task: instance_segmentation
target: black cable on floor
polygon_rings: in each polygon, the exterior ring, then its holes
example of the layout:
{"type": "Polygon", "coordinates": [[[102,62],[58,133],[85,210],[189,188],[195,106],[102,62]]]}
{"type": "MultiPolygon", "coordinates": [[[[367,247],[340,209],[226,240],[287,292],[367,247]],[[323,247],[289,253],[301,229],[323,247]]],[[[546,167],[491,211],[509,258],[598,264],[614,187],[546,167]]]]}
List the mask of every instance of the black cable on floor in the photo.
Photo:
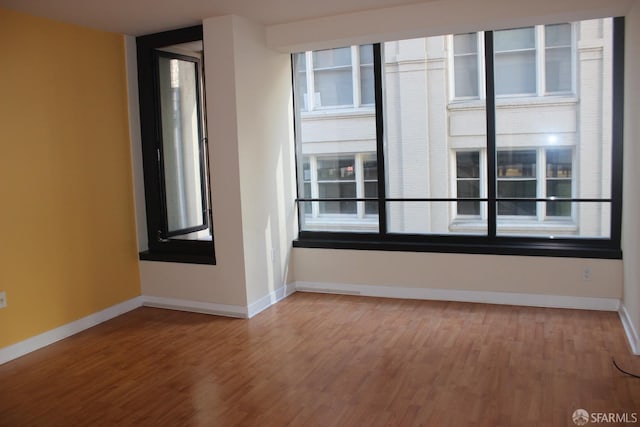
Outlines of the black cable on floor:
{"type": "Polygon", "coordinates": [[[612,361],[614,366],[621,372],[632,377],[636,378],[640,378],[640,376],[626,371],[619,367],[614,358],[612,356],[612,361]]]}

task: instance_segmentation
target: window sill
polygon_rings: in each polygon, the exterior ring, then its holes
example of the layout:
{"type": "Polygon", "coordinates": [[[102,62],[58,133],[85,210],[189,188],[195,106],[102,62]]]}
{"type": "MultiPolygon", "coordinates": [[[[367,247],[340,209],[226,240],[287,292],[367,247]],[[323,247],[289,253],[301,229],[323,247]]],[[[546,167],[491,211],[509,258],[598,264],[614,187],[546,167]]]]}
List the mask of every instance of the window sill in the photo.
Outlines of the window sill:
{"type": "Polygon", "coordinates": [[[328,119],[343,119],[347,117],[353,118],[354,117],[370,117],[375,118],[375,106],[363,106],[361,107],[346,107],[342,108],[338,107],[332,108],[327,107],[326,109],[319,108],[313,111],[301,112],[301,118],[306,119],[315,119],[319,120],[328,119]]]}
{"type": "Polygon", "coordinates": [[[369,234],[324,233],[300,232],[299,238],[293,241],[293,247],[304,248],[362,250],[417,252],[524,256],[561,257],[603,259],[622,259],[622,250],[611,247],[610,240],[598,239],[553,239],[502,237],[491,239],[484,236],[426,236],[391,234],[386,237],[369,234]]]}
{"type": "MultiPolygon", "coordinates": [[[[498,221],[498,232],[503,234],[532,235],[532,236],[549,235],[576,237],[578,233],[578,227],[573,221],[551,220],[540,222],[536,220],[517,220],[498,221]]],[[[480,221],[457,219],[452,222],[449,228],[450,232],[461,233],[477,233],[482,232],[486,233],[487,227],[486,221],[480,221]]]]}
{"type": "Polygon", "coordinates": [[[148,251],[139,252],[139,259],[145,261],[171,262],[174,263],[197,264],[215,265],[216,263],[214,257],[210,255],[187,254],[169,253],[152,253],[148,251]]]}
{"type": "MultiPolygon", "coordinates": [[[[578,98],[571,94],[559,94],[557,95],[551,95],[539,96],[535,95],[527,96],[517,95],[511,96],[497,97],[495,102],[498,109],[505,108],[511,108],[518,107],[529,108],[533,106],[547,106],[570,105],[574,105],[578,103],[578,98]]],[[[448,105],[448,110],[477,110],[486,108],[486,99],[470,98],[468,99],[452,99],[448,105]]]]}
{"type": "Polygon", "coordinates": [[[379,228],[377,215],[369,218],[358,218],[354,216],[353,218],[345,218],[339,215],[329,216],[328,215],[321,218],[305,218],[303,231],[318,232],[349,232],[372,233],[377,232],[379,228]]]}

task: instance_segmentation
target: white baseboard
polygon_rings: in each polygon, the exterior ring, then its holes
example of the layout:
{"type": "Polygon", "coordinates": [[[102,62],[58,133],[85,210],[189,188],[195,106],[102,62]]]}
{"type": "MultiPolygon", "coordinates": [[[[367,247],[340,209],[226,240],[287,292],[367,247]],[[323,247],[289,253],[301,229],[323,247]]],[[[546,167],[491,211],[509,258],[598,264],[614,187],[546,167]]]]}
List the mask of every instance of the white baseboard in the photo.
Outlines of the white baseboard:
{"type": "Polygon", "coordinates": [[[630,346],[632,351],[636,355],[640,355],[640,337],[630,317],[627,309],[625,305],[621,304],[618,312],[625,332],[630,346]]]}
{"type": "Polygon", "coordinates": [[[243,306],[222,304],[188,300],[150,296],[142,296],[142,305],[151,307],[168,309],[191,312],[241,318],[248,318],[248,313],[247,307],[243,306]]]}
{"type": "Polygon", "coordinates": [[[137,308],[142,305],[142,301],[141,297],[136,297],[103,310],[38,335],[4,348],[0,349],[0,365],[73,335],[137,308]]]}
{"type": "Polygon", "coordinates": [[[295,292],[295,287],[292,285],[285,285],[273,291],[247,306],[219,304],[188,300],[148,296],[142,296],[143,305],[145,306],[191,312],[241,318],[251,318],[264,310],[295,292]]]}
{"type": "Polygon", "coordinates": [[[267,308],[276,303],[287,297],[296,291],[295,287],[292,284],[283,286],[271,292],[267,295],[259,299],[253,303],[248,305],[248,317],[250,318],[258,314],[267,308]]]}
{"type": "Polygon", "coordinates": [[[328,283],[298,281],[294,283],[297,291],[369,296],[379,297],[450,301],[469,302],[554,308],[563,308],[608,311],[617,311],[620,306],[620,300],[615,298],[602,298],[567,296],[533,294],[502,292],[416,288],[328,283]]]}

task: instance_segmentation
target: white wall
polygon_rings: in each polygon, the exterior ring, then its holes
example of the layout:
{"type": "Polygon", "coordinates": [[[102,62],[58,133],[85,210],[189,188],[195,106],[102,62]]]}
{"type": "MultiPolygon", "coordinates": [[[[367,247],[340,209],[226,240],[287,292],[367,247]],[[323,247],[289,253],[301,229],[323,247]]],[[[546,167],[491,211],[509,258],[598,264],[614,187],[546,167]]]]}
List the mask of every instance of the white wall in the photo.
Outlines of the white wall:
{"type": "Polygon", "coordinates": [[[640,338],[638,334],[640,330],[640,170],[637,165],[640,160],[640,100],[638,96],[640,92],[640,43],[640,3],[636,2],[625,20],[625,118],[625,126],[623,211],[623,227],[624,279],[623,302],[631,325],[633,339],[637,352],[640,352],[640,338]]]}
{"type": "Polygon", "coordinates": [[[555,296],[620,299],[622,292],[622,260],[609,260],[483,255],[391,252],[347,250],[335,251],[319,249],[296,248],[294,253],[295,277],[297,282],[307,282],[331,285],[366,285],[402,288],[421,288],[451,290],[484,291],[544,295],[548,295],[551,302],[555,296]],[[582,274],[586,268],[590,269],[591,277],[585,281],[582,274]]]}
{"type": "Polygon", "coordinates": [[[437,0],[412,5],[395,7],[275,25],[267,28],[268,45],[273,48],[292,53],[302,51],[429,36],[528,26],[542,23],[565,22],[612,16],[623,16],[628,10],[634,0],[539,0],[535,1],[517,0],[437,0]]]}
{"type": "Polygon", "coordinates": [[[296,229],[295,212],[295,180],[294,171],[291,72],[290,55],[267,49],[264,28],[245,19],[235,16],[231,18],[233,24],[236,101],[242,219],[247,297],[249,305],[284,285],[290,255],[291,243],[296,229]]]}

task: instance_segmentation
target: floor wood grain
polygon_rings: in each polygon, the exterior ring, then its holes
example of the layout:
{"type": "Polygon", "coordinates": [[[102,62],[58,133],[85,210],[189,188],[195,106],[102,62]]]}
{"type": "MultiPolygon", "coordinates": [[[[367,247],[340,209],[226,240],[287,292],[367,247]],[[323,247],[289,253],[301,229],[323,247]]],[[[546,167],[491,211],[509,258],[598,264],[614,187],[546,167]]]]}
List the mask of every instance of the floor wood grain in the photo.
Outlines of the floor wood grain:
{"type": "Polygon", "coordinates": [[[0,426],[383,426],[572,426],[571,414],[580,407],[590,412],[637,413],[640,421],[640,380],[623,375],[612,366],[611,357],[628,370],[640,373],[640,359],[631,355],[617,313],[601,312],[296,293],[250,320],[228,318],[149,308],[138,309],[0,367],[0,426]]]}

